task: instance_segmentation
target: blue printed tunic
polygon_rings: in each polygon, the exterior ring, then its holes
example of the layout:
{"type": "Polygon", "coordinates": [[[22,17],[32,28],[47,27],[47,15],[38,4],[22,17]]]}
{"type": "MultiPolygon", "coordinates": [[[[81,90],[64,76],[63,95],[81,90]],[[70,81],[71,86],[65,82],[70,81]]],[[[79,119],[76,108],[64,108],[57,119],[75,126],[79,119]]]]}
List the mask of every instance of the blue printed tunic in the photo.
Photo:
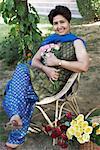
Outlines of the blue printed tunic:
{"type": "Polygon", "coordinates": [[[30,72],[28,66],[25,64],[18,64],[16,68],[13,75],[11,81],[10,79],[9,83],[6,88],[5,95],[3,103],[3,106],[9,118],[11,118],[13,115],[18,114],[21,118],[23,123],[23,127],[20,129],[12,130],[9,135],[8,142],[12,144],[20,144],[24,142],[24,139],[28,129],[30,122],[31,117],[34,109],[34,105],[37,100],[38,102],[38,97],[34,91],[33,87],[32,86],[30,75],[30,72]]]}

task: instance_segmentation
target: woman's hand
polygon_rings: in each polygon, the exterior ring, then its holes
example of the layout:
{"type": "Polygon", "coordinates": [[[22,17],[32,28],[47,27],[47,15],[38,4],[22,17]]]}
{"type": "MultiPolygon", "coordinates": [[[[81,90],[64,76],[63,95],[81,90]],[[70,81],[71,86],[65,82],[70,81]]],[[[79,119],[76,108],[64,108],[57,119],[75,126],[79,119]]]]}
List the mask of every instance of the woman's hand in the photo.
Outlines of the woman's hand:
{"type": "Polygon", "coordinates": [[[54,80],[58,80],[59,76],[59,70],[52,67],[44,66],[43,69],[44,73],[45,72],[49,79],[54,80]]]}
{"type": "Polygon", "coordinates": [[[46,54],[45,63],[47,66],[58,66],[59,64],[59,59],[54,55],[55,54],[50,52],[46,54]]]}

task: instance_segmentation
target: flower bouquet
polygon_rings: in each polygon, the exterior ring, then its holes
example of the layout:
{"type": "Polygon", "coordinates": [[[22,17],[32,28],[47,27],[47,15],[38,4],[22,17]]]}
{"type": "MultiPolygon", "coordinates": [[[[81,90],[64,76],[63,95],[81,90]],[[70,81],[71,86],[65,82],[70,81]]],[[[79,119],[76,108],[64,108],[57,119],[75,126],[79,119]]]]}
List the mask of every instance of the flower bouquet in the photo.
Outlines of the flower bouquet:
{"type": "Polygon", "coordinates": [[[76,140],[81,144],[83,144],[91,141],[97,144],[98,145],[100,145],[100,124],[96,122],[92,122],[92,119],[85,119],[84,115],[83,114],[79,114],[75,119],[72,119],[71,123],[70,121],[70,126],[67,130],[66,134],[69,140],[76,140]]]}
{"type": "MultiPolygon", "coordinates": [[[[59,58],[62,54],[61,55],[60,47],[60,43],[56,44],[53,43],[46,45],[40,48],[41,49],[41,53],[42,63],[47,66],[46,61],[47,57],[50,57],[50,53],[52,53],[59,58]]],[[[59,83],[58,81],[55,81],[51,79],[50,80],[53,85],[53,90],[56,90],[59,83]]],[[[60,69],[58,67],[55,68],[60,69]]],[[[59,69],[58,71],[60,71],[59,69]]]]}
{"type": "MultiPolygon", "coordinates": [[[[40,100],[44,98],[44,97],[48,97],[56,94],[60,91],[61,91],[64,86],[69,78],[72,74],[73,72],[63,68],[59,66],[54,66],[54,68],[58,69],[59,73],[59,77],[57,81],[49,79],[47,75],[43,72],[40,70],[36,68],[34,68],[34,69],[30,67],[31,80],[34,87],[34,89],[39,96],[39,98],[40,100]]],[[[73,44],[70,42],[66,43],[50,44],[40,47],[41,57],[41,62],[45,65],[47,65],[45,59],[46,61],[46,59],[49,55],[50,53],[54,53],[55,56],[60,59],[69,60],[74,60],[72,61],[76,60],[75,50],[74,49],[73,44]]]]}
{"type": "Polygon", "coordinates": [[[90,118],[86,119],[85,120],[85,116],[83,114],[79,114],[76,118],[71,112],[67,112],[65,116],[65,118],[62,118],[64,119],[57,122],[57,127],[51,128],[53,127],[48,126],[44,126],[44,128],[45,132],[49,134],[52,138],[56,140],[58,145],[62,148],[66,148],[66,150],[68,146],[71,142],[73,144],[75,141],[79,143],[81,146],[80,145],[80,150],[98,150],[100,149],[100,122],[98,124],[98,120],[97,122],[95,122],[91,119],[90,118]],[[89,144],[91,144],[91,146],[94,142],[95,144],[99,145],[99,146],[93,145],[91,149],[90,147],[89,149],[89,144]],[[88,149],[86,148],[85,144],[87,145],[88,143],[88,149]],[[84,149],[83,148],[84,146],[84,149]]]}

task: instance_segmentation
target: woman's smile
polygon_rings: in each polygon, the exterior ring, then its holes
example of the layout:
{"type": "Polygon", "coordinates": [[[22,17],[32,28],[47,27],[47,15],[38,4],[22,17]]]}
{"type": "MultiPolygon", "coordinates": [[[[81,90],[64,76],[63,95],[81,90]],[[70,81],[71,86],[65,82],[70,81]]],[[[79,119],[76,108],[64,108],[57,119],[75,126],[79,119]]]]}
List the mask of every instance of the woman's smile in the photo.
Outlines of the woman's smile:
{"type": "Polygon", "coordinates": [[[54,17],[53,20],[53,28],[56,33],[60,35],[64,35],[70,32],[70,25],[66,18],[65,19],[62,15],[58,15],[54,17]]]}
{"type": "Polygon", "coordinates": [[[64,33],[65,29],[65,28],[62,27],[57,29],[59,33],[64,33]]]}

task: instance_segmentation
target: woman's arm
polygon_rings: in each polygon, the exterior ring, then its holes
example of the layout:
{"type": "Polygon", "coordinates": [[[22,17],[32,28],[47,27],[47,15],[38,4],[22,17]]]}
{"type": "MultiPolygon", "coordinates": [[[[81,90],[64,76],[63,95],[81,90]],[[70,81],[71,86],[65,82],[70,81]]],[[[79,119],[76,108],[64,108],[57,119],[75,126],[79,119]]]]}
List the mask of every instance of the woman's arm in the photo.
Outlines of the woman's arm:
{"type": "Polygon", "coordinates": [[[88,55],[86,51],[86,49],[82,41],[78,39],[74,41],[74,45],[77,59],[77,61],[69,61],[57,59],[57,57],[55,55],[51,54],[50,55],[47,59],[46,62],[48,66],[59,66],[59,65],[63,68],[70,70],[74,72],[86,72],[88,70],[89,64],[89,59],[88,55]]]}
{"type": "Polygon", "coordinates": [[[62,67],[69,70],[76,72],[86,72],[88,70],[89,64],[89,59],[88,55],[86,51],[86,49],[82,41],[78,39],[79,40],[75,40],[74,43],[75,50],[77,59],[77,61],[68,61],[62,60],[61,63],[62,67]]]}
{"type": "Polygon", "coordinates": [[[41,50],[40,48],[34,56],[32,60],[32,66],[37,68],[43,71],[45,70],[43,70],[44,66],[41,62],[41,50]]]}
{"type": "Polygon", "coordinates": [[[46,66],[41,63],[41,50],[40,48],[34,56],[32,60],[32,66],[41,70],[46,73],[46,74],[50,79],[54,80],[58,80],[59,76],[58,70],[52,67],[50,67],[46,66]]]}

